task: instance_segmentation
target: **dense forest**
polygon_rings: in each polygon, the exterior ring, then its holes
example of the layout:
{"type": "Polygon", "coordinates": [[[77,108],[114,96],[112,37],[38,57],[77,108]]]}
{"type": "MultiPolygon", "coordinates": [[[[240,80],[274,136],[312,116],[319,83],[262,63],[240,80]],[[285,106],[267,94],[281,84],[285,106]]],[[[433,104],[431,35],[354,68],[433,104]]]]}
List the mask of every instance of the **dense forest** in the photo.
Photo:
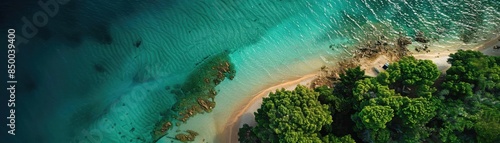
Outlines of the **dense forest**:
{"type": "Polygon", "coordinates": [[[311,143],[321,142],[332,143],[372,142],[376,143],[399,142],[480,142],[488,143],[493,142],[500,142],[500,57],[487,56],[477,51],[465,51],[461,50],[449,56],[448,62],[452,65],[443,76],[431,60],[418,60],[410,56],[403,58],[399,61],[391,64],[387,70],[382,72],[376,77],[366,77],[364,71],[358,67],[346,70],[332,88],[325,86],[312,89],[300,85],[294,91],[278,90],[262,100],[261,108],[254,113],[257,125],[252,127],[245,124],[238,132],[240,143],[275,143],[279,142],[294,143],[298,142],[311,143]]]}

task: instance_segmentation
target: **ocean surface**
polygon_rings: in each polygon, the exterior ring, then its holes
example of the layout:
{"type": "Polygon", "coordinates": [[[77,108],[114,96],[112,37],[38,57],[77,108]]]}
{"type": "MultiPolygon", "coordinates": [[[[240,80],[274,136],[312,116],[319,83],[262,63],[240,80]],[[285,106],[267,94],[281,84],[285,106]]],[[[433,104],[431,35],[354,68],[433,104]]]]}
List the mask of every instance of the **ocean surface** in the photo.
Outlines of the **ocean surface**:
{"type": "MultiPolygon", "coordinates": [[[[231,0],[122,0],[118,1],[70,0],[65,5],[59,4],[55,17],[49,17],[46,25],[38,28],[38,32],[31,39],[23,34],[23,15],[30,21],[35,13],[44,10],[35,2],[23,2],[8,0],[1,5],[1,29],[15,28],[19,36],[30,40],[17,46],[16,61],[17,90],[16,103],[16,137],[1,133],[9,142],[24,143],[73,143],[100,142],[104,143],[151,142],[176,142],[175,135],[190,129],[197,132],[196,142],[219,142],[223,137],[222,132],[231,112],[241,104],[250,99],[252,95],[267,87],[317,71],[324,65],[334,65],[335,61],[345,57],[346,47],[355,45],[380,35],[392,38],[400,36],[414,36],[419,30],[432,39],[431,48],[445,48],[450,44],[468,46],[480,43],[492,36],[500,34],[500,0],[354,0],[350,1],[338,0],[251,0],[247,1],[231,0]],[[181,89],[190,77],[204,71],[203,67],[214,60],[217,55],[224,55],[235,72],[234,80],[226,79],[216,86],[215,107],[209,113],[197,114],[183,123],[175,118],[179,112],[176,107],[181,100],[194,95],[181,89]],[[155,138],[153,134],[156,127],[167,120],[173,124],[162,138],[155,138]],[[172,91],[183,91],[179,95],[172,91]]],[[[8,116],[2,108],[2,116],[8,116]]]]}

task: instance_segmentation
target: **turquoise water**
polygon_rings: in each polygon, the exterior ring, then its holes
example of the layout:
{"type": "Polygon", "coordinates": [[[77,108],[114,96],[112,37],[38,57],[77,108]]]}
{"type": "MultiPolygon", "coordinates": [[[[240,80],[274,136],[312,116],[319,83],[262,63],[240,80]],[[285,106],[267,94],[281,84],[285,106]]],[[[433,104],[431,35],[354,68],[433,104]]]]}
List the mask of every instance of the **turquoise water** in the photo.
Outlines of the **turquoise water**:
{"type": "Polygon", "coordinates": [[[159,142],[172,140],[178,130],[194,130],[200,133],[196,141],[216,142],[222,137],[218,135],[234,107],[251,98],[253,94],[267,87],[317,71],[321,66],[333,64],[345,50],[329,49],[330,45],[354,45],[367,39],[371,35],[383,34],[391,38],[400,35],[412,36],[418,31],[423,31],[437,43],[459,43],[465,40],[464,45],[478,43],[500,32],[500,1],[493,0],[473,1],[451,1],[439,0],[417,1],[364,0],[354,1],[329,0],[319,1],[293,1],[289,0],[269,1],[226,1],[218,0],[196,1],[134,1],[106,2],[75,0],[63,5],[57,16],[51,19],[49,24],[27,44],[19,48],[19,102],[18,133],[27,137],[12,139],[17,142],[153,142],[152,131],[161,119],[177,114],[172,108],[179,98],[168,90],[182,84],[204,59],[227,50],[237,74],[233,80],[225,80],[217,86],[216,107],[211,113],[197,115],[178,127],[174,126],[159,142]]]}

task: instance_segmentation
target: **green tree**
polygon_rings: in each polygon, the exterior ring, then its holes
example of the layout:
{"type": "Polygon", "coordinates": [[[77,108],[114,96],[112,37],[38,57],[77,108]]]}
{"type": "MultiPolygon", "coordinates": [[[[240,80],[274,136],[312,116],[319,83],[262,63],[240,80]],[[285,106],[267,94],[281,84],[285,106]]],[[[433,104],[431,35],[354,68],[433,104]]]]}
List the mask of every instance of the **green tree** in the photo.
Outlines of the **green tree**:
{"type": "Polygon", "coordinates": [[[365,74],[364,70],[360,70],[362,69],[358,66],[359,67],[347,69],[345,73],[340,74],[340,82],[335,85],[334,92],[338,95],[345,97],[352,97],[352,89],[356,86],[356,82],[363,79],[368,78],[365,74]]]}
{"type": "Polygon", "coordinates": [[[365,129],[373,130],[384,129],[386,128],[386,123],[387,123],[393,119],[394,115],[394,110],[392,109],[388,106],[365,106],[362,110],[354,115],[353,116],[353,120],[355,120],[358,127],[358,128],[365,129]]]}
{"type": "Polygon", "coordinates": [[[334,85],[333,92],[330,94],[320,91],[327,91],[327,88],[323,88],[315,89],[321,94],[320,96],[321,102],[330,106],[332,117],[334,121],[330,125],[325,127],[321,132],[325,134],[332,133],[337,136],[344,136],[350,134],[354,134],[354,129],[355,123],[351,119],[351,115],[356,112],[353,105],[359,105],[357,101],[353,97],[353,90],[356,86],[356,82],[364,79],[368,78],[363,70],[359,67],[347,69],[345,72],[340,74],[340,80],[334,85]]]}
{"type": "MultiPolygon", "coordinates": [[[[491,63],[489,62],[485,63],[484,59],[488,57],[480,52],[478,51],[473,51],[469,50],[465,51],[464,50],[460,50],[455,53],[451,54],[450,55],[450,59],[449,57],[448,62],[453,65],[451,66],[458,67],[470,68],[483,67],[487,67],[495,63],[491,63]],[[480,60],[483,59],[482,61],[477,61],[480,60]]],[[[471,72],[469,74],[470,76],[463,77],[464,80],[468,82],[472,82],[477,81],[475,76],[473,75],[479,75],[478,71],[472,71],[456,70],[452,68],[450,68],[447,72],[447,74],[455,74],[466,75],[467,72],[471,72]]]]}
{"type": "Polygon", "coordinates": [[[402,119],[404,124],[410,127],[415,127],[419,125],[423,125],[430,121],[436,114],[436,110],[437,108],[432,102],[427,99],[423,98],[416,98],[408,101],[400,111],[399,114],[400,118],[402,119]]]}
{"type": "Polygon", "coordinates": [[[327,105],[321,104],[318,100],[319,93],[316,92],[303,86],[298,86],[294,91],[287,91],[282,89],[270,94],[268,98],[264,98],[260,109],[255,113],[255,117],[258,124],[254,127],[253,131],[260,141],[267,142],[321,142],[321,140],[319,132],[323,126],[331,123],[332,119],[327,105]]]}
{"type": "Polygon", "coordinates": [[[466,110],[466,106],[462,101],[457,100],[455,101],[449,101],[445,102],[439,106],[437,116],[437,120],[442,123],[438,124],[437,131],[439,137],[442,142],[472,142],[476,137],[471,137],[464,132],[473,129],[475,119],[474,115],[469,114],[466,110]]]}
{"type": "Polygon", "coordinates": [[[400,111],[400,110],[403,106],[405,104],[409,102],[410,102],[411,99],[407,97],[401,96],[389,96],[391,97],[379,98],[375,98],[370,100],[370,105],[375,105],[388,106],[392,108],[397,114],[398,112],[396,111],[400,111]]]}
{"type": "Polygon", "coordinates": [[[330,134],[325,136],[322,138],[323,143],[356,143],[354,139],[349,135],[344,136],[342,137],[338,137],[334,135],[330,134]]]}
{"type": "Polygon", "coordinates": [[[500,111],[497,109],[488,108],[490,109],[485,109],[480,113],[480,117],[479,121],[475,123],[474,128],[476,132],[478,135],[478,141],[487,143],[500,142],[500,111]]]}
{"type": "Polygon", "coordinates": [[[254,143],[258,142],[258,138],[256,136],[252,131],[253,127],[251,127],[247,124],[244,124],[242,128],[239,129],[238,134],[238,141],[242,143],[254,143]]]}
{"type": "Polygon", "coordinates": [[[364,136],[363,141],[367,142],[380,143],[386,143],[390,141],[391,140],[390,136],[391,134],[389,130],[387,129],[381,129],[377,130],[365,130],[363,133],[364,136]]]}
{"type": "Polygon", "coordinates": [[[411,56],[409,57],[404,57],[399,61],[391,64],[387,70],[390,76],[386,81],[391,82],[390,87],[394,89],[402,94],[406,96],[415,97],[430,97],[435,90],[433,87],[434,81],[439,77],[440,73],[436,66],[432,61],[428,60],[418,60],[411,56]]]}
{"type": "Polygon", "coordinates": [[[390,74],[387,72],[380,72],[379,75],[377,75],[376,79],[378,83],[383,84],[381,85],[386,85],[386,86],[390,85],[390,84],[395,82],[393,78],[390,78],[390,74]]]}
{"type": "Polygon", "coordinates": [[[357,102],[358,104],[350,105],[355,107],[354,108],[359,110],[359,109],[368,104],[369,99],[376,98],[382,98],[386,97],[395,96],[396,95],[394,91],[394,90],[389,89],[389,87],[378,83],[376,79],[372,78],[365,78],[367,79],[360,80],[356,82],[356,85],[352,92],[353,92],[353,96],[357,102]]]}
{"type": "MultiPolygon", "coordinates": [[[[448,94],[445,95],[450,96],[455,99],[462,99],[465,97],[472,96],[473,94],[473,85],[469,83],[461,81],[445,81],[442,85],[442,87],[448,91],[449,91],[448,94]]],[[[458,80],[458,75],[457,75],[451,75],[447,77],[456,77],[458,80]]]]}
{"type": "Polygon", "coordinates": [[[500,57],[487,56],[482,54],[481,52],[468,50],[468,51],[459,50],[459,51],[455,53],[450,55],[448,62],[453,65],[447,71],[446,81],[442,85],[442,87],[450,92],[444,96],[449,97],[453,99],[459,99],[463,100],[466,96],[467,97],[473,96],[475,92],[488,92],[493,94],[500,95],[500,67],[499,65],[500,57]]]}

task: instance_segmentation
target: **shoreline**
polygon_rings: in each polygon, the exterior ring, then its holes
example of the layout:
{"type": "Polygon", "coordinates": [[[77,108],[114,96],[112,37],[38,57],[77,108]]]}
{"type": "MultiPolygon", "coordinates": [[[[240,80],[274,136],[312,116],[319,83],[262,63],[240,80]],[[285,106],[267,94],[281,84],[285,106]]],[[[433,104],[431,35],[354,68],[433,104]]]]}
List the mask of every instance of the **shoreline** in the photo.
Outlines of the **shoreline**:
{"type": "MultiPolygon", "coordinates": [[[[438,67],[438,68],[441,72],[445,73],[447,69],[451,67],[451,64],[448,63],[447,60],[448,59],[450,54],[455,53],[462,48],[456,47],[455,48],[444,50],[439,50],[428,53],[418,53],[411,55],[413,56],[417,59],[424,59],[433,61],[438,67]]],[[[475,45],[474,47],[470,48],[466,48],[463,50],[468,50],[479,51],[484,54],[486,55],[495,56],[500,56],[500,50],[493,49],[494,46],[500,46],[500,36],[495,36],[485,41],[481,44],[475,45]]]]}
{"type": "MultiPolygon", "coordinates": [[[[238,130],[243,123],[249,123],[248,120],[254,120],[252,119],[246,119],[243,115],[247,113],[251,113],[255,112],[261,106],[256,106],[256,104],[260,105],[262,101],[262,98],[268,96],[269,93],[274,91],[277,89],[286,88],[284,89],[292,90],[298,85],[305,85],[310,84],[320,76],[321,76],[321,71],[309,74],[297,79],[290,80],[286,82],[275,85],[269,88],[263,90],[253,95],[251,100],[244,102],[240,104],[242,108],[237,108],[232,111],[231,115],[226,124],[223,131],[217,133],[222,135],[223,138],[219,139],[220,142],[238,142],[238,135],[237,137],[238,130]]],[[[500,56],[500,49],[493,49],[494,46],[500,46],[500,35],[491,38],[485,41],[484,40],[482,44],[478,44],[473,47],[466,48],[456,47],[452,47],[449,49],[435,49],[428,53],[413,53],[408,56],[413,56],[417,59],[424,59],[433,61],[438,67],[439,71],[445,72],[451,65],[447,63],[447,58],[448,60],[450,54],[456,52],[460,49],[469,50],[479,51],[486,55],[500,56]]],[[[380,54],[371,59],[366,59],[362,62],[360,66],[364,66],[365,74],[369,75],[372,71],[371,69],[380,64],[379,58],[388,58],[384,54],[380,54]]],[[[392,62],[392,60],[387,60],[392,62]]]]}

